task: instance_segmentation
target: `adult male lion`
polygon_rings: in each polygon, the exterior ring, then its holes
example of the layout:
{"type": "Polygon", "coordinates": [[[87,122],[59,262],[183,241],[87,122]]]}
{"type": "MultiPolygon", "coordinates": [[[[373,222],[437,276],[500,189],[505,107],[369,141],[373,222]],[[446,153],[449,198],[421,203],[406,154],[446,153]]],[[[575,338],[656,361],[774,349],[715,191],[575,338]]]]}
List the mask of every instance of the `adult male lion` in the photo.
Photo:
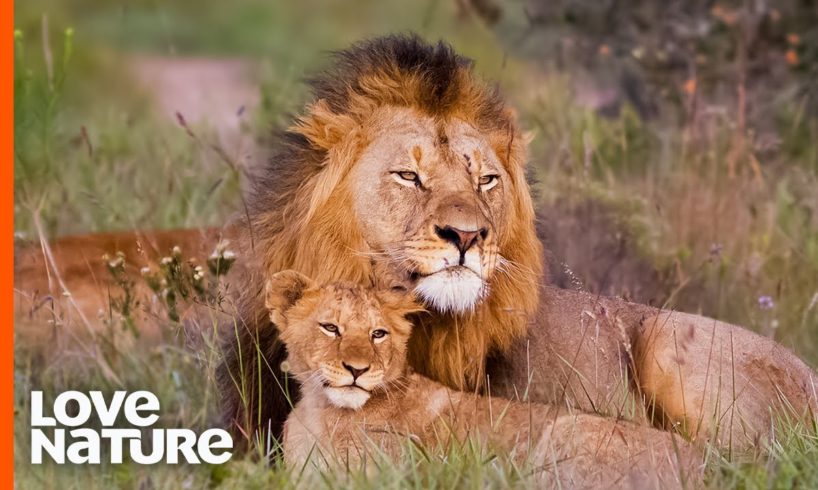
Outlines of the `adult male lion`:
{"type": "Polygon", "coordinates": [[[221,372],[228,420],[247,434],[270,428],[276,433],[289,409],[282,395],[280,365],[285,355],[264,309],[263,279],[280,270],[294,269],[321,282],[345,281],[413,289],[427,305],[430,313],[417,316],[409,350],[410,362],[417,371],[461,390],[482,390],[507,397],[525,394],[534,401],[571,404],[583,409],[683,425],[690,435],[712,434],[725,443],[746,444],[768,431],[775,407],[783,405],[797,417],[818,409],[816,374],[788,350],[747,330],[710,319],[551,287],[545,283],[542,247],[535,234],[533,206],[525,176],[526,144],[513,115],[496,90],[473,77],[470,61],[457,55],[446,44],[429,45],[414,37],[391,36],[364,42],[338,54],[334,66],[312,82],[314,99],[290,129],[279,136],[273,157],[250,192],[249,219],[233,231],[243,236],[241,257],[250,257],[241,283],[243,314],[221,372]],[[649,411],[631,410],[633,402],[649,411]]]}
{"type": "MultiPolygon", "coordinates": [[[[637,394],[665,422],[681,422],[692,435],[721,428],[720,438],[747,443],[769,429],[772,407],[783,398],[798,415],[816,406],[816,375],[785,348],[741,328],[709,319],[546,286],[544,279],[542,249],[534,230],[534,211],[525,176],[526,145],[512,113],[496,90],[473,77],[470,63],[444,44],[428,45],[414,37],[385,37],[353,46],[338,55],[334,66],[312,82],[314,99],[288,132],[281,135],[276,153],[251,194],[250,223],[263,277],[285,269],[295,269],[322,282],[343,280],[414,289],[431,312],[417,317],[408,357],[416,370],[453,387],[509,396],[525,393],[535,401],[566,403],[591,411],[622,412],[629,394],[637,394]]],[[[271,334],[258,281],[248,302],[250,334],[243,336],[244,367],[255,366],[252,336],[260,336],[268,358],[264,365],[277,369],[282,354],[271,334]]],[[[232,406],[234,421],[250,421],[251,430],[272,420],[276,427],[284,414],[268,400],[281,390],[262,366],[262,403],[238,403],[232,406]]],[[[231,357],[227,366],[233,374],[225,389],[235,381],[240,356],[231,357]]]]}

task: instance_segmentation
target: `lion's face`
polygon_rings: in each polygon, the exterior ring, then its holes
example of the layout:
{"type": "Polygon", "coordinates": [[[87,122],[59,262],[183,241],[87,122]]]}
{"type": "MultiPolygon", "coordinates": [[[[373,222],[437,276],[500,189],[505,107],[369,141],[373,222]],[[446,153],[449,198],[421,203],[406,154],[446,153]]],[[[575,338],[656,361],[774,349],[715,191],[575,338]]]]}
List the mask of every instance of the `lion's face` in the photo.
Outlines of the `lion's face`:
{"type": "Polygon", "coordinates": [[[419,309],[408,297],[389,292],[377,292],[351,283],[335,283],[320,287],[301,274],[291,271],[276,274],[267,284],[266,302],[273,321],[280,330],[282,339],[287,346],[289,369],[304,386],[304,390],[321,391],[334,406],[356,409],[361,408],[375,390],[384,390],[406,371],[406,345],[412,326],[403,316],[419,309]]]}
{"type": "Polygon", "coordinates": [[[363,238],[373,259],[391,278],[416,291],[427,304],[438,311],[460,313],[472,310],[488,293],[491,276],[504,262],[500,249],[510,205],[509,177],[487,139],[469,124],[455,118],[442,122],[412,109],[389,107],[380,109],[369,119],[369,126],[375,129],[349,177],[355,210],[363,238]]]}

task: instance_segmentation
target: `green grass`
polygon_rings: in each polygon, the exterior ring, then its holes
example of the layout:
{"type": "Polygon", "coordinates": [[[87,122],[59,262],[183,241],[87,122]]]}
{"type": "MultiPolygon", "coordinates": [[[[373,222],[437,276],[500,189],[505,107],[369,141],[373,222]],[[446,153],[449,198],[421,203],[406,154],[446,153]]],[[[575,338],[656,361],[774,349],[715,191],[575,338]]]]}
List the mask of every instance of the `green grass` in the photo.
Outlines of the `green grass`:
{"type": "MultiPolygon", "coordinates": [[[[618,119],[602,118],[589,109],[573,106],[570,82],[558,77],[536,92],[526,106],[534,109],[523,115],[536,137],[532,145],[535,191],[546,210],[556,202],[595,202],[613,216],[611,229],[581,231],[589,236],[619,233],[628,236],[626,255],[638,257],[659,277],[653,295],[634,299],[715,317],[749,327],[792,348],[815,365],[818,361],[818,203],[814,189],[818,187],[818,177],[809,154],[789,152],[786,147],[760,158],[749,152],[738,160],[739,175],[729,178],[726,165],[734,132],[728,119],[713,127],[706,142],[689,142],[683,129],[658,122],[643,123],[627,108],[618,119]],[[762,308],[758,300],[765,295],[773,299],[771,309],[762,308]],[[762,170],[758,176],[753,170],[754,163],[762,170]]],[[[636,283],[649,279],[626,276],[644,271],[623,269],[613,281],[636,283]]],[[[793,130],[818,137],[813,121],[802,119],[793,130]]],[[[582,236],[553,237],[568,243],[582,236]]]]}
{"type": "MultiPolygon", "coordinates": [[[[15,227],[20,236],[36,237],[35,216],[40,218],[49,237],[73,233],[135,228],[167,228],[220,224],[237,209],[244,175],[213,147],[212,127],[185,128],[161,116],[127,70],[130,55],[247,57],[260,63],[261,108],[246,117],[245,139],[262,143],[272,126],[282,126],[306,98],[301,77],[327,60],[327,52],[366,36],[412,29],[432,39],[444,37],[477,61],[478,71],[499,81],[518,108],[525,127],[533,132],[531,164],[538,204],[546,212],[559,203],[564,210],[591,202],[611,217],[608,227],[556,238],[569,242],[611,235],[627,237],[626,257],[641,267],[616,269],[614,293],[623,292],[627,284],[652,282],[656,302],[745,325],[786,344],[813,365],[818,364],[818,152],[818,119],[805,113],[799,100],[784,101],[778,114],[770,114],[780,144],[770,151],[748,134],[753,152],[739,155],[737,177],[726,175],[735,132],[730,114],[710,122],[704,139],[691,141],[684,125],[672,120],[643,121],[627,108],[619,117],[606,118],[573,103],[573,81],[543,71],[532,62],[506,55],[491,31],[477,21],[456,18],[453,1],[408,2],[367,0],[356,4],[317,1],[281,2],[246,0],[239,2],[136,1],[132,2],[32,0],[16,4],[15,115],[15,227]],[[49,44],[43,45],[43,14],[47,17],[49,44]],[[771,296],[773,307],[761,308],[760,296],[771,296]]],[[[158,394],[163,404],[163,425],[204,428],[218,424],[211,372],[219,355],[211,336],[190,343],[176,323],[163,324],[163,341],[146,348],[122,329],[122,318],[111,323],[110,337],[96,338],[99,351],[88,351],[66,337],[67,325],[32,325],[20,317],[15,328],[38,328],[54,337],[55,351],[44,352],[18,331],[15,361],[17,476],[19,488],[177,488],[293,486],[293,475],[275,464],[272,470],[252,457],[238,457],[222,467],[140,467],[133,465],[93,468],[48,465],[34,469],[28,463],[28,392],[40,388],[51,394],[68,389],[148,389],[158,394]]],[[[306,487],[531,487],[529,473],[478,448],[466,447],[427,459],[409,451],[403,461],[383,466],[374,480],[338,472],[299,483],[306,487]]],[[[707,483],[714,488],[808,488],[818,486],[818,440],[814,427],[782,427],[772,445],[748,456],[711,453],[707,483]]],[[[585,271],[579,279],[591,285],[602,272],[585,271]]]]}
{"type": "MultiPolygon", "coordinates": [[[[18,336],[15,360],[16,459],[17,485],[21,488],[87,489],[128,488],[414,488],[539,488],[536,469],[468,441],[442,452],[418,447],[408,442],[398,461],[376,457],[368,463],[373,470],[368,474],[359,470],[318,472],[286,468],[279,458],[264,464],[265,447],[258,447],[221,465],[141,466],[134,464],[87,466],[45,464],[35,468],[29,464],[29,392],[34,389],[44,390],[46,408],[58,393],[68,390],[149,390],[161,399],[161,417],[156,427],[183,427],[201,431],[219,424],[213,378],[214,367],[220,356],[215,330],[203,325],[183,327],[171,321],[160,322],[162,342],[153,341],[150,348],[140,347],[139,340],[123,325],[122,318],[114,315],[110,330],[100,333],[85,345],[101,346],[100,352],[86,353],[66,332],[76,326],[58,321],[49,334],[53,335],[52,350],[43,353],[41,336],[32,342],[18,336]]],[[[775,426],[776,437],[773,442],[747,454],[730,454],[705,447],[707,487],[715,488],[813,488],[818,479],[818,429],[782,422],[775,426]]]]}
{"type": "Polygon", "coordinates": [[[147,106],[147,95],[132,87],[125,78],[107,74],[116,65],[105,58],[87,62],[105,71],[108,83],[122,84],[122,93],[111,94],[101,90],[98,104],[84,86],[73,91],[75,63],[74,35],[66,28],[67,33],[56,39],[50,79],[42,65],[43,56],[26,43],[28,36],[18,30],[15,84],[15,229],[30,236],[33,231],[33,216],[38,213],[42,217],[49,235],[139,227],[172,227],[214,224],[223,221],[238,192],[238,183],[230,168],[208,147],[188,136],[183,129],[159,118],[147,106]]]}

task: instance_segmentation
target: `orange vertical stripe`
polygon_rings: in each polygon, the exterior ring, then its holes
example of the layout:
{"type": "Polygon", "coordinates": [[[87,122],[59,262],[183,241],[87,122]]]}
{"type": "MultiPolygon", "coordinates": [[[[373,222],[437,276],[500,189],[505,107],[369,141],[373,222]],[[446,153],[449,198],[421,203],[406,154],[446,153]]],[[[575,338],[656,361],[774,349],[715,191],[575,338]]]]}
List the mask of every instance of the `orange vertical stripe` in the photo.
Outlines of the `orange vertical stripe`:
{"type": "Polygon", "coordinates": [[[3,0],[2,17],[4,37],[0,58],[3,67],[2,84],[2,104],[3,110],[0,128],[2,143],[2,160],[0,180],[4,189],[2,193],[2,231],[0,231],[0,252],[3,258],[2,277],[0,281],[2,285],[0,309],[4,318],[0,327],[2,331],[2,351],[0,355],[2,386],[0,404],[2,411],[0,454],[2,465],[0,487],[13,489],[14,449],[14,376],[13,341],[14,337],[13,296],[13,246],[14,242],[13,207],[14,182],[13,178],[14,156],[13,151],[14,133],[13,61],[14,45],[13,41],[14,19],[14,5],[12,0],[3,0]]]}

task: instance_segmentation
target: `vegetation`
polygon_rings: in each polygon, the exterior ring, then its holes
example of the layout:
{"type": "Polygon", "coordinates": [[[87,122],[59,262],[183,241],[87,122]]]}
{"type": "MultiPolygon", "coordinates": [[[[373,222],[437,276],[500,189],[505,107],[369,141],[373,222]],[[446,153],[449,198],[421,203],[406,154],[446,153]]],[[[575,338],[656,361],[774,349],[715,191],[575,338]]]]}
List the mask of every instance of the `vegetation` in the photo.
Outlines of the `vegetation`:
{"type": "MultiPolygon", "coordinates": [[[[818,170],[814,22],[798,22],[798,8],[814,16],[814,4],[781,11],[774,30],[755,29],[753,39],[769,39],[761,73],[743,58],[736,39],[746,39],[745,25],[728,22],[745,4],[697,6],[690,17],[712,23],[712,32],[670,54],[695,63],[682,67],[660,64],[667,22],[685,23],[676,6],[658,28],[608,31],[598,26],[600,13],[582,2],[557,2],[564,10],[537,11],[538,2],[514,2],[492,11],[490,2],[433,0],[418,2],[367,0],[354,4],[309,0],[290,2],[244,0],[237,2],[30,0],[15,5],[15,217],[18,240],[115,229],[218,225],[240,207],[240,192],[254,161],[223,142],[212,124],[169,117],[155,106],[156,96],[129,71],[138,56],[240,58],[258,61],[259,106],[253,112],[237,110],[239,136],[246,145],[262,148],[272,127],[283,125],[304,100],[303,74],[325,62],[327,52],[367,36],[412,29],[431,39],[442,37],[476,60],[478,72],[501,83],[532,135],[531,175],[541,212],[543,234],[552,251],[551,270],[554,282],[695,312],[742,324],[782,342],[815,366],[818,362],[818,170]],[[561,55],[541,48],[555,44],[581,46],[561,55]]],[[[197,289],[194,269],[172,278],[170,269],[149,272],[168,311],[158,346],[136,349],[134,302],[123,279],[112,303],[111,338],[101,338],[105,363],[87,362],[88,352],[75,345],[56,352],[43,352],[18,332],[15,362],[17,426],[17,480],[20,488],[107,488],[111,487],[172,488],[297,486],[336,487],[510,487],[531,485],[530,469],[520,468],[480,447],[459,447],[442,456],[409,449],[400,463],[381,462],[374,481],[357,474],[333,473],[309,482],[274,463],[272,470],[251,454],[217,467],[31,467],[28,463],[28,392],[37,388],[52,394],[69,389],[150,389],[162,399],[163,426],[207,427],[217,424],[217,399],[210,381],[218,354],[212,327],[195,337],[174,318],[176,296],[213,294],[209,286],[197,289]]],[[[818,483],[818,430],[785,424],[770,445],[748,455],[708,452],[708,483],[714,487],[815,487],[818,483]]],[[[616,18],[621,27],[642,21],[623,14],[616,18]]],[[[65,324],[43,327],[61,338],[65,324]]],[[[754,14],[772,26],[770,9],[754,14]]],[[[22,318],[15,328],[32,327],[22,318]]]]}

